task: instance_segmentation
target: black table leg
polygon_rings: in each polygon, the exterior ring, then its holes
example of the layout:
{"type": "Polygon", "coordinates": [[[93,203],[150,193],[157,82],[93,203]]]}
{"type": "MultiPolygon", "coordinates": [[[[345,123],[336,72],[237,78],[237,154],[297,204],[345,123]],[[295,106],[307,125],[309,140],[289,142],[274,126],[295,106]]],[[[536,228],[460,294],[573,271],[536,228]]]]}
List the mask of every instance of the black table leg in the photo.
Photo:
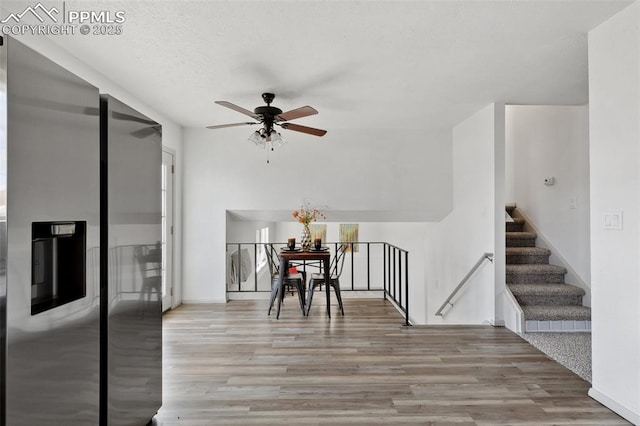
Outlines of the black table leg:
{"type": "Polygon", "coordinates": [[[279,319],[280,311],[284,296],[284,277],[286,273],[288,266],[288,261],[281,256],[279,269],[278,288],[278,300],[277,313],[276,318],[279,319]]]}
{"type": "Polygon", "coordinates": [[[326,294],[327,310],[327,314],[329,318],[331,318],[330,297],[330,274],[331,276],[329,256],[328,256],[323,259],[324,268],[325,284],[326,294]]]}

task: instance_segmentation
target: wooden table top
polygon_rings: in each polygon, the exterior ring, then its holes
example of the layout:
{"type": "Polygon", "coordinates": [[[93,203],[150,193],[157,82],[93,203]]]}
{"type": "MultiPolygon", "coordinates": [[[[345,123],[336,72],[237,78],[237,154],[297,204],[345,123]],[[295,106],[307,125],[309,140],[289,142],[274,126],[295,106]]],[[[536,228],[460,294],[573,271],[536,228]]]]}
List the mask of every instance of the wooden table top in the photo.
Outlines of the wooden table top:
{"type": "Polygon", "coordinates": [[[304,260],[321,260],[325,258],[330,257],[331,254],[329,250],[321,251],[305,251],[297,250],[299,251],[294,251],[280,250],[280,256],[285,259],[304,260]]]}

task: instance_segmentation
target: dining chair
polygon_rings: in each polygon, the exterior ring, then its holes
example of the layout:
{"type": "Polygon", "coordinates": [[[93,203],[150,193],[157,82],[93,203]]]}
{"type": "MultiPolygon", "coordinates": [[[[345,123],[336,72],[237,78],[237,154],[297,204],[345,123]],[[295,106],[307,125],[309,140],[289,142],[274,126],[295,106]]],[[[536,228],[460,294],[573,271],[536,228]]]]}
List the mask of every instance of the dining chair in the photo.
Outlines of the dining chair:
{"type": "Polygon", "coordinates": [[[157,302],[161,302],[162,294],[161,296],[162,279],[161,260],[162,262],[160,244],[152,247],[142,245],[134,247],[134,256],[139,267],[142,278],[142,282],[138,305],[138,309],[143,316],[145,311],[152,302],[153,293],[155,293],[157,298],[157,302]]]}
{"type": "MultiPolygon", "coordinates": [[[[268,265],[271,278],[271,290],[268,313],[269,316],[274,303],[279,291],[279,270],[280,260],[277,251],[272,244],[264,244],[265,251],[267,258],[267,265],[268,265]]],[[[295,289],[298,295],[300,306],[304,316],[305,311],[305,284],[306,278],[304,274],[300,272],[292,273],[288,271],[284,271],[285,273],[283,277],[283,292],[287,289],[295,289]]]]}
{"type": "MultiPolygon", "coordinates": [[[[334,257],[331,262],[329,270],[330,272],[329,284],[333,288],[337,298],[342,315],[344,316],[343,302],[341,296],[339,279],[342,273],[345,258],[345,254],[348,246],[344,244],[338,248],[334,257]]],[[[310,278],[307,296],[306,309],[305,315],[308,316],[310,309],[315,288],[320,287],[325,284],[325,277],[324,273],[313,273],[310,278]]]]}

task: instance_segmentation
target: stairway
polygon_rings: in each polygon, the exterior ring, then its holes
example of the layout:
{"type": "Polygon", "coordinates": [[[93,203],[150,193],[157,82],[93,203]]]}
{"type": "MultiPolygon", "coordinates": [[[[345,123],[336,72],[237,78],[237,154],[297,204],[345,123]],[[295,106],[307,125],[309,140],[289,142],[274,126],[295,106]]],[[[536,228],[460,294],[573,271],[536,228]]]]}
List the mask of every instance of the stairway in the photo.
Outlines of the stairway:
{"type": "Polygon", "coordinates": [[[565,283],[566,268],[549,264],[550,250],[536,246],[536,234],[524,231],[525,220],[517,216],[516,205],[509,205],[505,208],[514,221],[506,223],[506,283],[523,311],[525,320],[525,332],[546,332],[591,331],[591,312],[589,307],[582,306],[582,301],[585,291],[581,288],[565,283]]]}

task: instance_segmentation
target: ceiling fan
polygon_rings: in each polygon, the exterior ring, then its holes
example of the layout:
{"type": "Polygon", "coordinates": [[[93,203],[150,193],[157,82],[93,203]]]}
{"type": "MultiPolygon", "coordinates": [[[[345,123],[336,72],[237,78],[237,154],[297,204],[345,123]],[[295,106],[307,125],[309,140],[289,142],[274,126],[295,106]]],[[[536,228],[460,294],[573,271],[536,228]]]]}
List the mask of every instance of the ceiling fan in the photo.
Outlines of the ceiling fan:
{"type": "Polygon", "coordinates": [[[263,93],[262,97],[267,106],[257,106],[253,112],[241,107],[227,101],[216,101],[215,103],[246,115],[257,121],[253,122],[243,122],[227,124],[207,126],[208,129],[216,129],[239,126],[261,124],[264,126],[249,138],[258,145],[262,145],[268,142],[282,143],[282,139],[279,133],[274,130],[274,125],[280,126],[284,129],[291,130],[316,136],[322,136],[326,134],[326,130],[314,128],[288,122],[288,121],[308,116],[318,114],[317,110],[309,106],[305,106],[285,112],[278,108],[270,105],[275,97],[274,93],[263,93]]]}

